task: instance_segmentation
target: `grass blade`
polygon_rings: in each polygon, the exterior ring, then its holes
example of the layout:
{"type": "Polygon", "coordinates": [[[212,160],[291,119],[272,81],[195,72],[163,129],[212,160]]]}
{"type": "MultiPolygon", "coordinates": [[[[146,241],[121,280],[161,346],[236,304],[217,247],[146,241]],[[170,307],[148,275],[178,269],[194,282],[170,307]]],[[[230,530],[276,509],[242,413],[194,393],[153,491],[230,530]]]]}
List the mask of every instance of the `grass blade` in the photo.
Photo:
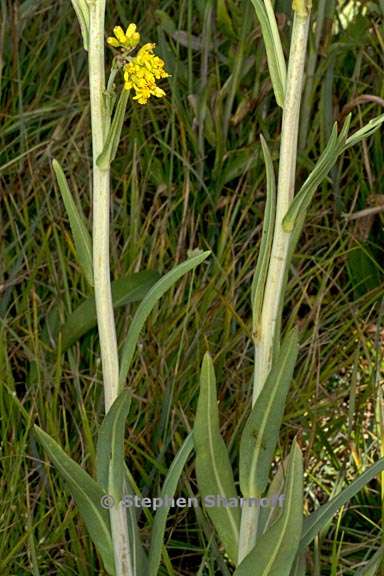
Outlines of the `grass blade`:
{"type": "Polygon", "coordinates": [[[144,299],[139,306],[131,323],[121,354],[121,363],[119,379],[120,385],[124,385],[133,357],[139,336],[146,320],[156,304],[166,291],[174,285],[178,279],[201,263],[210,255],[210,251],[206,251],[190,258],[167,273],[149,290],[144,299]]]}
{"type": "Polygon", "coordinates": [[[84,216],[77,207],[68,186],[66,178],[60,165],[54,158],[52,165],[68,216],[70,225],[74,240],[78,262],[82,269],[89,284],[93,287],[92,241],[86,225],[84,216]]]}
{"type": "Polygon", "coordinates": [[[327,522],[331,519],[338,509],[346,503],[369,482],[384,470],[384,457],[369,468],[340,493],[331,500],[319,508],[304,520],[303,531],[300,543],[300,550],[303,551],[327,522]]]}
{"type": "Polygon", "coordinates": [[[384,545],[382,545],[376,552],[369,561],[362,569],[357,572],[355,576],[375,576],[378,574],[378,570],[380,566],[384,556],[384,545]]]}
{"type": "Polygon", "coordinates": [[[284,412],[285,403],[298,353],[298,340],[297,331],[294,329],[285,336],[278,357],[272,367],[271,371],[246,423],[240,442],[240,483],[241,491],[244,497],[260,497],[264,492],[267,485],[272,461],[284,412]]]}
{"type": "Polygon", "coordinates": [[[299,544],[303,518],[303,469],[302,454],[295,440],[290,453],[287,475],[284,508],[282,515],[264,535],[260,537],[255,546],[245,559],[241,563],[235,572],[235,576],[289,576],[299,544]]]}
{"type": "MultiPolygon", "coordinates": [[[[157,510],[154,522],[152,527],[151,544],[149,554],[149,567],[148,576],[157,576],[159,570],[161,558],[161,551],[164,544],[164,535],[167,517],[170,506],[162,506],[157,510]]],[[[183,469],[193,449],[193,439],[192,434],[189,434],[175,457],[170,467],[161,492],[160,497],[164,499],[167,497],[172,498],[174,495],[183,469]]]]}
{"type": "MultiPolygon", "coordinates": [[[[136,302],[142,300],[151,288],[159,279],[159,273],[152,271],[143,271],[131,275],[125,278],[119,279],[112,282],[112,297],[114,309],[120,307],[132,302],[136,302]]],[[[61,329],[62,340],[61,344],[63,352],[75,343],[90,330],[97,325],[95,298],[92,296],[81,303],[69,316],[61,329]]]]}
{"type": "Polygon", "coordinates": [[[47,452],[49,457],[68,486],[71,493],[75,500],[81,515],[86,525],[92,540],[100,553],[107,571],[110,575],[114,575],[114,560],[112,543],[109,524],[109,516],[107,511],[102,508],[100,503],[104,492],[101,486],[94,480],[75,462],[64,452],[57,442],[53,440],[50,436],[37,426],[34,426],[36,434],[39,441],[47,452]]]}
{"type": "MultiPolygon", "coordinates": [[[[196,471],[199,489],[203,499],[209,496],[221,496],[227,499],[237,498],[232,469],[226,445],[220,434],[214,368],[210,355],[206,352],[202,366],[200,380],[200,392],[193,434],[194,443],[196,452],[196,471]]],[[[237,558],[240,523],[240,511],[237,507],[230,508],[222,505],[215,507],[205,507],[215,527],[229,557],[235,562],[237,558]]]]}

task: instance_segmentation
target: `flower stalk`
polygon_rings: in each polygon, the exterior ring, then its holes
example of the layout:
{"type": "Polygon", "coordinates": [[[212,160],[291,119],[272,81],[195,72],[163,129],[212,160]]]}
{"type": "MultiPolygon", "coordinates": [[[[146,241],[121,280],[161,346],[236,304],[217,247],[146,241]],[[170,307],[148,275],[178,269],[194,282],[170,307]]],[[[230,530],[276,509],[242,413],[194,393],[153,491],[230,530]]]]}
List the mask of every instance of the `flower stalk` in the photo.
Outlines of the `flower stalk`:
{"type": "MultiPolygon", "coordinates": [[[[280,342],[280,321],[289,257],[289,247],[292,233],[283,231],[282,222],[294,195],[300,108],[309,24],[309,10],[300,5],[300,9],[295,11],[292,31],[285,98],[284,98],[278,181],[275,222],[271,253],[266,281],[258,333],[255,339],[255,362],[252,406],[254,406],[271,369],[274,352],[278,351],[280,342]]],[[[257,537],[259,509],[253,506],[244,508],[242,512],[240,532],[238,563],[240,563],[254,547],[257,537]]]]}
{"type": "MultiPolygon", "coordinates": [[[[105,7],[105,0],[99,0],[89,5],[89,68],[92,138],[93,170],[93,273],[98,329],[100,342],[106,414],[109,410],[119,393],[119,371],[118,352],[111,289],[109,247],[110,225],[110,167],[100,168],[97,163],[97,159],[103,150],[111,122],[110,110],[105,105],[104,29],[105,7]]],[[[126,513],[124,508],[117,504],[110,511],[110,517],[116,576],[134,576],[132,571],[126,513]]]]}
{"type": "Polygon", "coordinates": [[[279,326],[289,254],[289,246],[292,234],[283,230],[282,221],[287,212],[294,195],[300,107],[301,100],[308,33],[310,19],[308,10],[306,15],[302,12],[295,12],[293,24],[288,69],[287,84],[283,111],[276,212],[274,234],[268,272],[266,280],[263,303],[260,321],[260,329],[255,344],[255,365],[253,395],[253,406],[264,385],[271,367],[274,351],[279,349],[279,326]]]}

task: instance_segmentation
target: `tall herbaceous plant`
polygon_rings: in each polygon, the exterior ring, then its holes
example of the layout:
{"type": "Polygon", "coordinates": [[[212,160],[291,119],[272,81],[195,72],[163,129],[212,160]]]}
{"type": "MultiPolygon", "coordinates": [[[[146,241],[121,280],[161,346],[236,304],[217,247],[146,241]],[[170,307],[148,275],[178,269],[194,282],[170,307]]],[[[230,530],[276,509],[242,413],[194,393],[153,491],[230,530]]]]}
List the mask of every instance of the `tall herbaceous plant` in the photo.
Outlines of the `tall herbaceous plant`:
{"type": "MultiPolygon", "coordinates": [[[[266,167],[267,197],[260,250],[253,280],[251,294],[253,320],[254,368],[252,406],[241,436],[239,455],[239,495],[227,448],[220,434],[214,367],[210,355],[206,354],[201,368],[200,393],[194,429],[198,486],[207,511],[237,576],[305,576],[305,549],[338,509],[344,504],[367,482],[384,469],[384,460],[377,462],[343,491],[309,516],[303,519],[303,461],[299,444],[294,441],[289,454],[270,484],[270,472],[284,411],[284,407],[298,354],[299,336],[296,328],[284,332],[282,324],[282,309],[290,261],[302,229],[307,209],[319,185],[347,149],[371,135],[384,120],[383,114],[349,137],[350,116],[339,131],[335,124],[330,139],[312,171],[307,177],[300,189],[296,191],[295,178],[298,134],[300,126],[300,105],[303,87],[311,6],[310,0],[292,0],[293,18],[289,56],[286,62],[271,0],[251,0],[261,27],[275,99],[282,112],[280,151],[277,181],[274,166],[267,142],[261,135],[261,143],[266,167]],[[212,495],[221,496],[216,507],[212,506],[212,495]],[[270,506],[265,508],[260,505],[263,497],[270,506]],[[283,505],[277,500],[276,495],[282,496],[283,505]]],[[[381,561],[377,556],[375,567],[381,561]]]]}
{"type": "MultiPolygon", "coordinates": [[[[209,496],[235,500],[239,497],[225,444],[220,435],[213,362],[208,354],[204,357],[201,373],[201,386],[194,431],[186,439],[170,467],[160,495],[166,503],[155,513],[148,550],[142,545],[133,507],[123,505],[135,483],[124,460],[124,428],[132,397],[126,383],[141,330],[158,300],[180,278],[205,260],[210,253],[197,250],[184,262],[159,279],[154,276],[138,277],[134,286],[111,286],[109,256],[110,197],[110,166],[116,155],[129,97],[138,105],[150,104],[151,99],[165,97],[164,83],[169,74],[153,43],[142,43],[137,26],[132,22],[125,31],[117,25],[107,42],[114,55],[111,69],[105,74],[105,34],[104,23],[106,0],[71,0],[81,27],[84,48],[88,53],[93,165],[93,223],[91,236],[80,206],[73,199],[63,168],[54,159],[53,166],[68,215],[79,264],[94,295],[99,335],[106,414],[98,435],[95,479],[74,462],[48,434],[36,426],[37,436],[71,492],[107,573],[118,576],[156,576],[162,559],[170,567],[164,544],[164,531],[170,504],[185,463],[195,446],[197,478],[202,502],[209,496]],[[132,290],[142,298],[124,340],[118,347],[113,307],[132,300],[132,290]]],[[[269,474],[298,350],[298,335],[296,329],[282,334],[281,314],[289,264],[304,221],[306,211],[318,186],[345,151],[374,132],[384,119],[381,115],[353,135],[348,137],[349,117],[340,131],[334,126],[329,142],[299,191],[295,190],[296,151],[308,29],[310,24],[310,4],[308,0],[294,1],[291,43],[288,63],[284,56],[271,0],[252,0],[262,31],[276,103],[283,109],[278,177],[276,184],[273,163],[267,142],[261,137],[266,169],[267,199],[260,251],[252,286],[253,336],[255,363],[251,411],[241,436],[239,486],[244,502],[279,493],[284,495],[284,506],[275,507],[266,513],[258,506],[213,506],[206,509],[237,576],[305,574],[304,557],[305,549],[338,508],[384,467],[384,461],[378,462],[335,498],[303,520],[303,468],[301,450],[295,441],[286,460],[269,486],[269,474]]]]}
{"type": "Polygon", "coordinates": [[[84,48],[88,53],[93,165],[92,191],[93,205],[93,224],[91,238],[80,206],[76,205],[68,185],[63,168],[54,159],[53,166],[68,215],[79,263],[90,286],[94,290],[100,346],[106,415],[98,434],[96,466],[96,479],[92,478],[44,431],[36,426],[36,434],[58,471],[67,483],[108,574],[119,576],[156,575],[160,565],[166,519],[181,472],[193,446],[192,435],[188,436],[171,465],[160,496],[166,504],[159,509],[152,525],[152,536],[148,554],[144,550],[140,538],[134,510],[124,500],[132,495],[133,480],[124,460],[124,437],[125,421],[130,407],[131,395],[125,385],[140,333],[147,318],[160,298],[177,280],[203,262],[210,253],[197,250],[184,262],[159,279],[138,274],[132,283],[112,287],[110,279],[110,165],[116,155],[129,96],[139,105],[146,105],[151,99],[166,96],[160,84],[169,75],[161,58],[155,54],[155,43],[142,43],[135,24],[131,23],[125,31],[119,25],[114,28],[114,35],[107,39],[108,44],[115,53],[106,83],[105,64],[105,0],[71,0],[81,27],[84,48]],[[133,318],[119,357],[113,307],[137,299],[138,294],[144,295],[133,318]]]}

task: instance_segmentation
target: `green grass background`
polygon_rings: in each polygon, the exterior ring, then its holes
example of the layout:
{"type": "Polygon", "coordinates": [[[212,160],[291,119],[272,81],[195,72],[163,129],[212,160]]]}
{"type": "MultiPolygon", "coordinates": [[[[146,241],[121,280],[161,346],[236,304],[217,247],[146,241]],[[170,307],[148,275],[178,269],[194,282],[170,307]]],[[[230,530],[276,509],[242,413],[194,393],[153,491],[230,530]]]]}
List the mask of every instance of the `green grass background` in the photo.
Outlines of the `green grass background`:
{"type": "MultiPolygon", "coordinates": [[[[212,256],[162,299],[145,327],[128,381],[136,396],[127,426],[126,458],[142,495],[156,496],[173,456],[193,424],[198,392],[198,374],[204,351],[211,350],[217,374],[222,430],[237,469],[238,436],[250,405],[252,366],[250,286],[259,246],[265,200],[265,175],[259,137],[262,132],[270,146],[274,161],[278,159],[281,115],[273,96],[260,29],[248,0],[146,0],[142,2],[111,0],[107,2],[107,34],[118,23],[136,22],[145,41],[154,41],[172,76],[162,84],[168,96],[143,107],[130,101],[119,151],[112,168],[112,278],[120,278],[139,270],[167,271],[195,248],[212,249],[212,256]]],[[[55,156],[63,166],[74,194],[90,222],[91,161],[87,63],[78,25],[69,0],[0,0],[0,499],[0,575],[103,575],[100,563],[70,496],[30,431],[37,422],[92,474],[95,466],[95,439],[104,411],[97,331],[93,330],[63,353],[57,329],[90,292],[77,264],[69,226],[50,163],[55,156]]],[[[345,215],[384,203],[382,134],[379,130],[369,141],[347,151],[316,195],[291,268],[284,318],[299,325],[301,348],[289,396],[276,459],[283,455],[297,433],[306,459],[306,510],[313,510],[384,453],[382,383],[383,215],[350,220],[345,215]]],[[[297,180],[301,184],[325,145],[334,122],[353,112],[352,131],[382,111],[384,103],[384,1],[346,2],[315,2],[302,114],[297,180]]],[[[308,575],[353,575],[382,543],[383,479],[376,479],[341,511],[308,552],[308,575]]],[[[203,512],[172,510],[167,529],[168,559],[161,570],[164,575],[232,574],[203,512]]],[[[284,48],[287,55],[291,22],[289,1],[275,2],[284,48]]],[[[177,489],[180,496],[198,493],[191,460],[177,489]]],[[[136,305],[129,305],[116,313],[120,341],[126,332],[136,305]]],[[[148,542],[151,519],[139,518],[143,537],[148,542]]]]}

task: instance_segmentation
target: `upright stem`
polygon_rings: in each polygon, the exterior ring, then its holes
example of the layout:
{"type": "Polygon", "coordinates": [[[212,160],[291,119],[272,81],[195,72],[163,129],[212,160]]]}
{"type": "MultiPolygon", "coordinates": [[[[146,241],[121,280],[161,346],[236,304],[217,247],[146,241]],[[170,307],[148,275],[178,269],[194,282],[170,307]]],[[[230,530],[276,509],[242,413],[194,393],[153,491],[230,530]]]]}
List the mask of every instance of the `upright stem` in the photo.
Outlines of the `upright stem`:
{"type": "MultiPolygon", "coordinates": [[[[252,406],[257,398],[264,385],[271,367],[273,348],[279,344],[279,325],[289,253],[289,245],[291,234],[284,231],[282,227],[282,221],[293,198],[295,179],[300,106],[309,23],[309,14],[304,15],[295,12],[292,31],[291,44],[288,67],[287,84],[283,112],[279,167],[277,203],[273,242],[262,307],[259,338],[255,346],[255,367],[252,406]]],[[[238,562],[239,564],[252,549],[256,542],[258,526],[259,509],[254,506],[246,507],[242,509],[238,562]]],[[[259,498],[260,494],[251,495],[259,498]]]]}
{"type": "Polygon", "coordinates": [[[96,0],[90,7],[90,30],[89,63],[91,110],[93,158],[93,257],[95,296],[102,363],[106,413],[118,394],[118,354],[111,291],[109,255],[110,184],[110,170],[100,170],[95,161],[103,149],[106,133],[110,123],[110,118],[104,104],[105,81],[104,60],[104,22],[105,0],[96,0]]]}
{"type": "MultiPolygon", "coordinates": [[[[104,47],[104,32],[105,0],[93,0],[90,4],[89,64],[93,165],[93,270],[97,319],[101,353],[105,402],[105,409],[107,413],[119,392],[119,380],[118,353],[111,290],[109,250],[110,218],[110,169],[102,170],[96,165],[96,160],[103,149],[111,119],[104,102],[105,86],[104,47]]],[[[115,570],[116,576],[133,576],[130,553],[126,511],[117,501],[115,506],[110,511],[112,538],[114,548],[115,570]]]]}
{"type": "Polygon", "coordinates": [[[255,371],[253,397],[253,404],[263,387],[271,367],[272,357],[274,347],[279,345],[279,338],[278,329],[280,319],[285,280],[288,262],[289,245],[292,234],[285,232],[282,227],[282,221],[293,198],[295,181],[299,119],[300,107],[309,23],[309,16],[300,15],[296,12],[294,18],[288,67],[287,85],[283,113],[279,165],[278,188],[274,235],[261,315],[260,328],[260,336],[255,346],[255,371]]]}

